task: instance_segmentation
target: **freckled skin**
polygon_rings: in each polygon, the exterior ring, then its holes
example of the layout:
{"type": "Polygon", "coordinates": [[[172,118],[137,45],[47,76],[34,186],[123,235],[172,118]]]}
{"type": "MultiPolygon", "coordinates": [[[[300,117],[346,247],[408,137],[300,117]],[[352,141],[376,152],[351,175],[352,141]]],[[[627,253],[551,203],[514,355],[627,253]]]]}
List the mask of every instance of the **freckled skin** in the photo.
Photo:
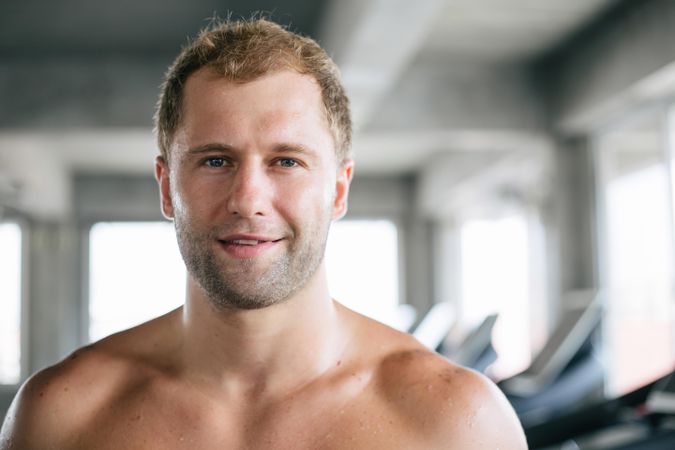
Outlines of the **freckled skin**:
{"type": "Polygon", "coordinates": [[[189,231],[182,237],[202,262],[208,258],[210,280],[190,265],[185,305],[163,316],[79,350],[65,360],[32,376],[20,389],[0,433],[0,449],[458,449],[523,449],[527,447],[515,414],[494,385],[479,374],[457,366],[428,351],[413,338],[352,312],[329,297],[322,255],[325,233],[331,222],[345,215],[352,162],[337,161],[315,80],[293,72],[277,72],[247,83],[231,83],[200,70],[188,79],[183,123],[168,161],[158,159],[156,169],[164,214],[189,231]],[[245,257],[223,245],[218,238],[233,233],[251,233],[280,239],[276,243],[245,257]],[[191,156],[188,150],[216,143],[219,149],[191,156]],[[316,264],[301,265],[297,255],[316,264]]]}

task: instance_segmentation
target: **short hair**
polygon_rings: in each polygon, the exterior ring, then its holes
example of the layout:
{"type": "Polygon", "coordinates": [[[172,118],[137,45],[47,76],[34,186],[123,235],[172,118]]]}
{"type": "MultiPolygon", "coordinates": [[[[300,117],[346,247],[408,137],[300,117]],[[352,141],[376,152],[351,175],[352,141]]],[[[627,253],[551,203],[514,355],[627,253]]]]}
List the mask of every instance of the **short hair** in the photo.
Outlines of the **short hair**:
{"type": "Polygon", "coordinates": [[[350,115],[348,98],[342,85],[338,68],[324,50],[312,39],[292,32],[285,28],[264,18],[248,21],[242,20],[217,22],[201,31],[199,35],[184,48],[170,67],[161,88],[161,92],[154,119],[158,145],[162,156],[168,161],[169,151],[175,134],[181,122],[183,95],[184,87],[189,76],[203,67],[208,67],[226,79],[236,82],[252,81],[266,74],[284,70],[291,70],[311,76],[318,82],[328,125],[334,141],[337,159],[340,163],[351,155],[352,124],[350,115]]]}

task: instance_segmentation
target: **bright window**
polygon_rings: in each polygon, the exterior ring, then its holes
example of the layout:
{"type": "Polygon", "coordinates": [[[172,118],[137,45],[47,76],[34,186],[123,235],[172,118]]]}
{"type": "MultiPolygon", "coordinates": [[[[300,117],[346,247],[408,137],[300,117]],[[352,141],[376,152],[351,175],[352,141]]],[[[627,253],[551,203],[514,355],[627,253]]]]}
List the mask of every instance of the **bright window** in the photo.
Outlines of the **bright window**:
{"type": "Polygon", "coordinates": [[[398,236],[395,224],[387,220],[345,220],[333,223],[329,237],[326,254],[326,260],[330,290],[333,297],[349,308],[394,327],[399,327],[401,319],[399,305],[398,250],[398,236]]]}
{"type": "Polygon", "coordinates": [[[0,356],[0,384],[18,384],[20,377],[20,362],[21,350],[20,332],[21,314],[21,229],[16,223],[0,223],[0,356]]]}
{"type": "Polygon", "coordinates": [[[499,358],[491,368],[491,375],[499,379],[507,377],[525,369],[531,360],[530,317],[530,268],[528,228],[528,221],[521,214],[495,220],[477,220],[466,222],[461,228],[461,306],[462,322],[471,327],[478,326],[486,316],[495,313],[500,314],[495,327],[492,341],[499,358]]]}
{"type": "Polygon", "coordinates": [[[177,245],[173,224],[166,222],[115,222],[107,223],[103,222],[93,225],[90,234],[90,284],[89,307],[89,337],[92,342],[110,334],[144,322],[176,308],[183,303],[185,294],[185,269],[177,245]]]}
{"type": "Polygon", "coordinates": [[[607,302],[605,333],[610,366],[608,372],[610,394],[617,395],[630,391],[672,370],[673,354],[673,256],[671,210],[667,167],[664,156],[663,128],[659,117],[647,117],[642,120],[603,135],[599,141],[601,185],[604,203],[604,239],[605,247],[602,270],[607,302]]]}

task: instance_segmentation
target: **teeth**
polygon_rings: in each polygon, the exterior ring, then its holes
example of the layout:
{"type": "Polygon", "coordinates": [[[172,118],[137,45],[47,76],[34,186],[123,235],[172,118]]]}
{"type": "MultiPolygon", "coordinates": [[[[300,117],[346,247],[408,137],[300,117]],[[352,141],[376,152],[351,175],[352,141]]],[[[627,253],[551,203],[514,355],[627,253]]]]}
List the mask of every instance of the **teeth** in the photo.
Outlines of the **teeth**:
{"type": "Polygon", "coordinates": [[[239,245],[255,245],[259,244],[260,241],[256,240],[233,240],[232,243],[239,245]]]}

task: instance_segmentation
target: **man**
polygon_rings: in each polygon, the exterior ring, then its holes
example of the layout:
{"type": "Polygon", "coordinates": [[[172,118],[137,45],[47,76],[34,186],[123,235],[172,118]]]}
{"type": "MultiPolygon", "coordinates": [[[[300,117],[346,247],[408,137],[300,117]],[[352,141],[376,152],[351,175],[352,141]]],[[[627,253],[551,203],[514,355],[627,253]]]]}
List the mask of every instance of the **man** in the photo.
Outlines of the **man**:
{"type": "Polygon", "coordinates": [[[353,167],[349,152],[351,129],[347,100],[334,65],[317,44],[265,20],[224,23],[204,32],[181,53],[166,77],[156,119],[160,151],[155,168],[164,216],[174,220],[179,246],[189,272],[185,305],[159,318],[81,349],[60,363],[35,375],[22,387],[9,412],[0,439],[2,449],[174,449],[523,449],[527,446],[514,413],[496,387],[480,375],[454,365],[423,348],[415,339],[350,311],[331,299],[327,287],[323,255],[330,222],[345,215],[353,167]]]}

